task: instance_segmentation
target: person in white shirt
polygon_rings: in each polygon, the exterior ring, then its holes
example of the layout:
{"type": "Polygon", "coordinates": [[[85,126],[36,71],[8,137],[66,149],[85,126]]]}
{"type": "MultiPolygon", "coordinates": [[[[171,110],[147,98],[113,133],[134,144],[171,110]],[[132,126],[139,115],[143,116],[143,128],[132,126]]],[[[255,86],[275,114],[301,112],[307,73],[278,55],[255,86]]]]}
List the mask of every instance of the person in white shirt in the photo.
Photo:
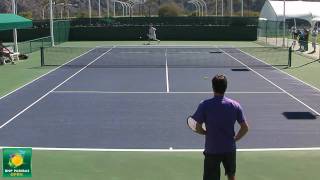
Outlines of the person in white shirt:
{"type": "Polygon", "coordinates": [[[148,44],[150,44],[150,41],[153,40],[157,41],[159,45],[160,41],[159,39],[157,39],[156,35],[156,31],[157,29],[152,26],[154,25],[150,24],[149,26],[148,35],[147,33],[148,39],[148,44]]]}
{"type": "Polygon", "coordinates": [[[291,31],[293,41],[292,43],[292,47],[294,50],[296,43],[296,42],[298,38],[298,31],[296,27],[294,26],[292,26],[291,31]]]}
{"type": "Polygon", "coordinates": [[[311,33],[312,39],[311,38],[313,50],[311,53],[315,53],[316,51],[317,38],[318,32],[318,28],[315,26],[312,31],[311,33]]]}

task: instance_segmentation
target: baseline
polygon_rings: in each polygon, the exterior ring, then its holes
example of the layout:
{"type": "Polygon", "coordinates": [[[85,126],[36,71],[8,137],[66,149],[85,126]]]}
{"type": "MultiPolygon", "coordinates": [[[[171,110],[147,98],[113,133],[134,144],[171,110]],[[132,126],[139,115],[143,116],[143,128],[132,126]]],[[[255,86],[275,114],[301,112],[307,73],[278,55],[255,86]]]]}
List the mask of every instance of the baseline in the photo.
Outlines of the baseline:
{"type": "MultiPolygon", "coordinates": [[[[0,149],[7,148],[32,148],[33,150],[46,151],[74,151],[95,152],[203,152],[203,149],[175,149],[171,147],[167,149],[112,149],[92,148],[55,148],[35,147],[0,147],[0,149]]],[[[306,148],[269,148],[249,149],[237,149],[238,152],[260,152],[281,151],[319,151],[320,147],[308,147],[306,148]]]]}
{"type": "MultiPolygon", "coordinates": [[[[136,91],[130,92],[124,92],[106,91],[52,91],[52,93],[67,94],[210,94],[214,93],[209,91],[207,92],[172,92],[174,91],[166,92],[134,92],[136,91]]],[[[226,94],[284,94],[286,93],[281,91],[279,92],[253,92],[247,91],[249,92],[241,91],[229,91],[231,92],[226,92],[226,94]]]]}

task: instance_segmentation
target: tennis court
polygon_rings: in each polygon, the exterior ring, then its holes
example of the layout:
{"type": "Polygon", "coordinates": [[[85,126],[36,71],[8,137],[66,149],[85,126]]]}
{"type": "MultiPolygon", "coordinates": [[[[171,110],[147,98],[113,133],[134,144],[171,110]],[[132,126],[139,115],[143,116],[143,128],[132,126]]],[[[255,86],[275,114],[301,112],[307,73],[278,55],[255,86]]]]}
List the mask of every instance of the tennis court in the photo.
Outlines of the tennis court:
{"type": "Polygon", "coordinates": [[[5,146],[15,146],[61,148],[135,149],[167,149],[171,147],[175,150],[201,149],[203,145],[203,138],[190,132],[186,127],[185,120],[188,115],[194,112],[197,105],[201,100],[212,96],[210,85],[211,77],[217,73],[226,74],[229,80],[228,96],[241,102],[246,111],[246,115],[252,129],[247,138],[238,144],[241,149],[317,147],[319,142],[318,120],[320,107],[318,103],[320,99],[319,91],[277,70],[252,56],[239,48],[222,47],[164,46],[121,46],[105,47],[101,46],[87,51],[44,76],[1,99],[0,106],[4,110],[1,114],[1,144],[5,146]]]}
{"type": "MultiPolygon", "coordinates": [[[[35,174],[34,178],[64,177],[81,179],[92,178],[138,179],[155,176],[149,179],[196,179],[201,177],[202,168],[201,153],[204,141],[202,137],[191,132],[186,126],[186,117],[194,111],[200,101],[211,96],[211,77],[217,73],[225,73],[229,81],[227,96],[240,101],[245,110],[251,129],[249,134],[237,144],[241,152],[239,161],[240,177],[253,177],[257,179],[264,177],[302,177],[307,172],[295,173],[291,176],[273,169],[273,176],[260,170],[269,167],[267,162],[271,160],[278,165],[277,168],[300,168],[293,165],[308,157],[312,159],[318,158],[317,152],[301,151],[294,153],[279,152],[279,150],[316,150],[319,145],[319,90],[279,70],[286,67],[287,59],[287,51],[280,51],[270,48],[254,48],[223,46],[179,46],[175,45],[159,46],[121,46],[77,47],[49,48],[44,50],[44,64],[55,69],[0,99],[1,139],[2,146],[19,147],[34,147],[35,174]],[[45,168],[50,167],[55,169],[56,174],[45,168]],[[154,172],[158,168],[168,173],[154,172]],[[250,151],[268,151],[277,150],[276,152],[255,152],[250,151]],[[254,168],[257,173],[253,176],[251,172],[254,168]],[[145,173],[136,173],[143,168],[145,173]],[[292,166],[284,162],[293,161],[292,166]],[[297,159],[292,158],[293,154],[297,159]]],[[[303,163],[301,168],[314,167],[311,160],[303,163]]]]}

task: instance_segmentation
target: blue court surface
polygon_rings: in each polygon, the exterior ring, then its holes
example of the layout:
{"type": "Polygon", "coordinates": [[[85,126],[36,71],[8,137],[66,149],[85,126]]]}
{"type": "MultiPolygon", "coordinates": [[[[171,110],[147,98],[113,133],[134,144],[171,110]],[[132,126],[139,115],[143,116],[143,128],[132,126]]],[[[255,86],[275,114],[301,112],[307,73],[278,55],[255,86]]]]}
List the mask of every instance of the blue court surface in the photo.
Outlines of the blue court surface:
{"type": "Polygon", "coordinates": [[[87,52],[32,82],[0,99],[0,146],[67,148],[135,149],[167,149],[171,147],[175,149],[203,149],[204,137],[193,133],[187,128],[186,121],[187,116],[192,114],[201,100],[212,97],[211,78],[218,73],[222,73],[227,76],[229,83],[227,96],[239,101],[243,106],[251,131],[237,146],[242,149],[286,148],[320,147],[320,91],[236,48],[219,47],[165,46],[115,46],[111,47],[97,47],[87,52]]]}

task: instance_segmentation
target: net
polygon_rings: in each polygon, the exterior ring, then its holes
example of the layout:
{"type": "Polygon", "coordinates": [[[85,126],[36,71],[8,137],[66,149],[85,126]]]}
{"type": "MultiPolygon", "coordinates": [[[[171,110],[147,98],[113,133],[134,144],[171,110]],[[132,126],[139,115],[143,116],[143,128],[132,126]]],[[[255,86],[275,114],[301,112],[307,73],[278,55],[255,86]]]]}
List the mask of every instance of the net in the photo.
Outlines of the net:
{"type": "Polygon", "coordinates": [[[50,36],[46,37],[31,40],[22,42],[18,42],[19,52],[23,54],[28,54],[37,51],[39,51],[40,47],[50,47],[51,45],[51,37],[50,36]]]}
{"type": "Polygon", "coordinates": [[[207,68],[230,67],[238,68],[247,66],[256,67],[284,66],[288,66],[289,51],[285,48],[267,47],[245,47],[235,48],[223,47],[219,48],[205,47],[152,47],[148,48],[130,47],[120,47],[111,49],[106,47],[93,49],[88,47],[53,47],[43,49],[42,54],[42,65],[59,66],[64,64],[65,67],[71,66],[105,68],[130,67],[196,67],[207,68]],[[77,56],[77,58],[70,62],[68,62],[77,56]]]}

